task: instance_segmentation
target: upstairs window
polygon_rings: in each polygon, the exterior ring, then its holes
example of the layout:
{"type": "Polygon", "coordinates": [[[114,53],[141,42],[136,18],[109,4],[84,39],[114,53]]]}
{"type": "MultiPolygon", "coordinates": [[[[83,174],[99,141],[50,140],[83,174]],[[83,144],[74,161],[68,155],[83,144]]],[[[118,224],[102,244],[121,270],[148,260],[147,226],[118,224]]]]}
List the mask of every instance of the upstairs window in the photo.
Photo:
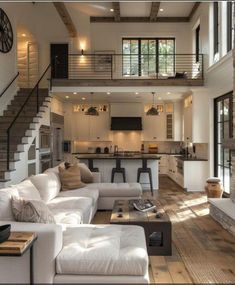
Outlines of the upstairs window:
{"type": "Polygon", "coordinates": [[[227,52],[228,52],[232,49],[233,43],[233,14],[232,16],[233,12],[233,3],[231,2],[227,2],[227,52]]]}
{"type": "Polygon", "coordinates": [[[213,44],[214,42],[213,47],[214,61],[217,61],[219,58],[219,25],[219,7],[218,2],[214,2],[213,5],[213,44]]]}
{"type": "Polygon", "coordinates": [[[175,68],[175,38],[125,38],[122,43],[123,57],[122,55],[123,76],[128,77],[134,77],[138,76],[147,77],[155,77],[160,74],[163,75],[173,75],[175,68]]]}

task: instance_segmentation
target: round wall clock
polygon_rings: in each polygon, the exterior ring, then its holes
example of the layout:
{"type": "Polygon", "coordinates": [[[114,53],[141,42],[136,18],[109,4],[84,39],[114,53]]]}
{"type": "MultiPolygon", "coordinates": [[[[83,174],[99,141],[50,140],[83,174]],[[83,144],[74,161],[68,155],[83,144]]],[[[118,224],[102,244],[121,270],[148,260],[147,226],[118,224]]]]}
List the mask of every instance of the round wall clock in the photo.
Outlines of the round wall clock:
{"type": "Polygon", "coordinates": [[[9,19],[4,11],[0,8],[0,52],[7,53],[10,51],[13,45],[13,32],[11,24],[9,19]]]}

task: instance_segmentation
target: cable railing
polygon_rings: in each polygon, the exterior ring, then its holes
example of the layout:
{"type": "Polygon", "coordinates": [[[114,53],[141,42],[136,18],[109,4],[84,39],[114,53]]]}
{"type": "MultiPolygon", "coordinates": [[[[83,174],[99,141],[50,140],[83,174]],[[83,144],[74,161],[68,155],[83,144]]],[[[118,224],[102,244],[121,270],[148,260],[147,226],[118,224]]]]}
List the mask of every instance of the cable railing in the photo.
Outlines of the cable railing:
{"type": "Polygon", "coordinates": [[[68,70],[67,78],[70,79],[191,79],[203,79],[203,55],[189,54],[69,54],[67,63],[55,62],[53,67],[54,71],[54,79],[60,79],[61,70],[68,70]]]}
{"type": "Polygon", "coordinates": [[[12,79],[9,83],[0,94],[0,99],[5,93],[12,85],[18,77],[19,76],[19,72],[17,72],[17,73],[12,79]]]}
{"type": "MultiPolygon", "coordinates": [[[[17,124],[26,124],[26,129],[28,129],[27,126],[31,123],[23,120],[25,119],[20,116],[23,114],[35,114],[35,115],[39,112],[40,108],[41,105],[44,100],[44,96],[40,96],[40,85],[51,67],[51,63],[50,63],[45,70],[35,85],[26,97],[24,101],[21,103],[22,102],[17,102],[20,108],[9,126],[6,131],[7,137],[7,170],[10,170],[10,164],[11,158],[10,154],[12,149],[11,146],[11,137],[13,133],[20,133],[21,131],[25,132],[24,126],[22,130],[20,128],[17,124]]],[[[51,89],[51,80],[50,78],[49,89],[51,89]]],[[[46,92],[48,92],[47,89],[46,92]]]]}

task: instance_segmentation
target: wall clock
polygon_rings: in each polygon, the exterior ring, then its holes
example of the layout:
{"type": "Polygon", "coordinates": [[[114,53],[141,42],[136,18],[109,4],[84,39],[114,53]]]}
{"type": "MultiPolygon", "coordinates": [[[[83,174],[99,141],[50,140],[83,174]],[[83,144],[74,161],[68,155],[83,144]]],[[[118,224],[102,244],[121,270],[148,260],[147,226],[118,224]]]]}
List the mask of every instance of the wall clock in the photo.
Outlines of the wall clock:
{"type": "Polygon", "coordinates": [[[13,45],[13,32],[11,24],[9,19],[4,11],[0,8],[0,52],[7,53],[10,51],[13,45]]]}

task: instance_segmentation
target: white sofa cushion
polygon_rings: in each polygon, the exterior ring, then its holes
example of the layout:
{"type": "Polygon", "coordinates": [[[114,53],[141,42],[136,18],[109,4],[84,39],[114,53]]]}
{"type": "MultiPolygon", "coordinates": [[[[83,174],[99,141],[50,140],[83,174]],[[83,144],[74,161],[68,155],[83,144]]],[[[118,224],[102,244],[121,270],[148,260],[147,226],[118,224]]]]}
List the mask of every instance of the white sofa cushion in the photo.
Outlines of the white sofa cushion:
{"type": "Polygon", "coordinates": [[[54,198],[59,194],[61,188],[61,184],[57,174],[56,174],[52,172],[45,172],[47,173],[40,174],[30,177],[31,182],[33,183],[40,193],[41,199],[47,203],[48,202],[54,198]]]}
{"type": "Polygon", "coordinates": [[[91,183],[93,184],[88,184],[87,187],[88,188],[94,189],[95,188],[99,190],[99,196],[102,197],[136,197],[141,196],[142,192],[142,189],[140,184],[138,183],[91,183]]]}
{"type": "Polygon", "coordinates": [[[83,215],[83,213],[82,212],[78,210],[60,209],[51,209],[51,211],[54,217],[56,224],[77,225],[82,223],[83,215]]]}
{"type": "Polygon", "coordinates": [[[17,189],[13,187],[9,187],[9,188],[0,189],[0,220],[10,221],[14,221],[15,220],[13,214],[11,204],[11,200],[13,196],[19,197],[18,191],[17,189]]]}
{"type": "Polygon", "coordinates": [[[47,204],[50,210],[59,210],[63,211],[67,209],[68,209],[68,213],[72,213],[70,212],[73,211],[81,214],[81,223],[90,223],[93,215],[92,199],[91,198],[83,197],[56,197],[56,198],[52,200],[47,204]]]}
{"type": "Polygon", "coordinates": [[[75,190],[61,191],[58,196],[59,197],[87,197],[92,199],[93,203],[93,205],[96,204],[97,201],[99,197],[99,193],[98,189],[92,189],[88,187],[84,187],[84,188],[77,189],[75,190]]]}
{"type": "Polygon", "coordinates": [[[87,225],[74,228],[67,228],[64,234],[64,246],[56,260],[56,270],[57,274],[106,275],[131,275],[140,276],[145,275],[148,269],[148,258],[145,241],[145,236],[143,228],[136,226],[108,225],[87,225]]]}
{"type": "Polygon", "coordinates": [[[20,197],[24,199],[35,200],[41,200],[41,197],[38,190],[34,185],[29,179],[27,179],[22,182],[13,186],[14,187],[18,190],[19,196],[20,197]]]}

